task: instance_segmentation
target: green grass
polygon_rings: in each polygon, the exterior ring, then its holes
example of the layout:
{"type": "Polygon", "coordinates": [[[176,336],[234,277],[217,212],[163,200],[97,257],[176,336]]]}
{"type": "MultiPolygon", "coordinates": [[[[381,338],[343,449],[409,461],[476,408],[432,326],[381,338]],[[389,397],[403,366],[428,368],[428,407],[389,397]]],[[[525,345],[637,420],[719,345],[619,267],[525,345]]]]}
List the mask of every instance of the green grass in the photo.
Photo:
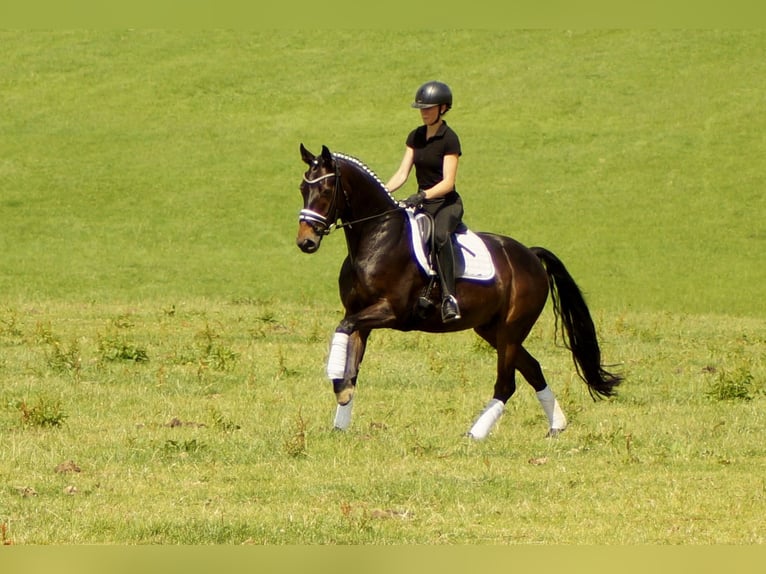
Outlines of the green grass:
{"type": "Polygon", "coordinates": [[[545,439],[545,419],[529,387],[522,385],[492,437],[480,444],[461,437],[490,395],[495,359],[469,332],[435,340],[421,334],[374,333],[364,368],[353,425],[346,434],[330,431],[334,397],[321,372],[327,344],[320,326],[333,309],[201,301],[178,304],[172,314],[159,307],[82,306],[73,322],[71,305],[15,308],[15,331],[2,333],[4,387],[0,393],[2,517],[15,544],[150,543],[225,544],[377,543],[607,543],[736,544],[764,542],[760,526],[765,507],[764,376],[762,320],[630,313],[598,319],[609,357],[621,356],[628,381],[618,399],[594,404],[574,372],[567,352],[553,345],[553,318],[548,314],[531,336],[529,347],[540,357],[572,426],[557,440],[545,439]],[[758,384],[749,400],[711,396],[725,373],[746,370],[758,384]],[[51,344],[40,330],[77,343],[78,372],[56,369],[48,360],[51,344]],[[123,340],[146,349],[147,361],[106,357],[99,340],[117,328],[123,340]],[[58,424],[31,419],[21,405],[43,405],[58,424]],[[211,332],[214,346],[227,361],[210,360],[211,332]],[[71,461],[80,471],[56,469],[71,461]]]}
{"type": "Polygon", "coordinates": [[[359,156],[385,178],[398,166],[406,133],[419,120],[408,104],[423,78],[439,77],[452,84],[456,100],[448,121],[461,133],[464,150],[459,179],[470,227],[513,235],[526,243],[543,245],[560,254],[600,307],[764,315],[764,307],[752,293],[766,278],[762,219],[764,178],[760,160],[766,154],[761,106],[764,89],[763,32],[542,32],[444,32],[428,36],[429,58],[413,58],[425,40],[407,32],[339,32],[308,40],[303,32],[174,32],[127,30],[110,32],[3,32],[1,61],[0,218],[3,222],[0,291],[10,298],[151,299],[172,292],[204,297],[271,297],[276,276],[302,269],[312,280],[281,287],[288,295],[334,297],[331,288],[344,242],[339,241],[312,259],[293,249],[300,174],[299,142],[316,151],[322,144],[359,156]]]}
{"type": "Polygon", "coordinates": [[[766,328],[764,236],[764,39],[761,31],[541,31],[410,33],[389,31],[336,33],[114,31],[0,32],[0,433],[0,524],[5,542],[16,544],[393,544],[402,543],[763,544],[766,454],[763,448],[766,328]],[[471,332],[439,337],[376,331],[363,366],[353,426],[345,435],[330,430],[335,401],[323,371],[330,336],[341,315],[334,282],[346,246],[341,236],[330,236],[315,256],[302,255],[294,244],[300,200],[300,142],[317,151],[322,144],[360,157],[385,178],[397,168],[407,130],[418,122],[408,103],[420,82],[435,77],[451,83],[457,99],[449,118],[464,146],[459,182],[471,228],[504,233],[557,252],[585,291],[601,333],[605,360],[627,377],[618,398],[593,404],[564,349],[554,344],[552,313],[547,311],[530,337],[529,348],[538,357],[572,424],[558,440],[547,440],[543,413],[524,382],[491,438],[472,444],[462,436],[492,393],[494,356],[471,332]]]}

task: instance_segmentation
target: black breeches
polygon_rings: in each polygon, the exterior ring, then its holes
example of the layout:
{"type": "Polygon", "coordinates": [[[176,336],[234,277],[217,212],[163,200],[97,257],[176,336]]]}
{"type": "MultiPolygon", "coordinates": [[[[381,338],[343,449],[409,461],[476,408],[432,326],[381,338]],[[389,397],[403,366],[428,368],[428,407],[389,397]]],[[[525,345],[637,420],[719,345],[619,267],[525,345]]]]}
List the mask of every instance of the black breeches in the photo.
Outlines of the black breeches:
{"type": "Polygon", "coordinates": [[[423,210],[432,215],[434,222],[433,236],[437,267],[445,295],[454,295],[455,289],[454,253],[450,235],[462,224],[463,208],[462,201],[457,193],[452,193],[441,199],[424,202],[423,210]]]}
{"type": "Polygon", "coordinates": [[[438,252],[450,239],[451,234],[455,231],[462,222],[463,210],[463,205],[460,196],[456,193],[449,194],[444,198],[440,198],[436,200],[428,200],[423,205],[423,210],[429,213],[434,218],[434,231],[433,229],[435,247],[438,252]]]}

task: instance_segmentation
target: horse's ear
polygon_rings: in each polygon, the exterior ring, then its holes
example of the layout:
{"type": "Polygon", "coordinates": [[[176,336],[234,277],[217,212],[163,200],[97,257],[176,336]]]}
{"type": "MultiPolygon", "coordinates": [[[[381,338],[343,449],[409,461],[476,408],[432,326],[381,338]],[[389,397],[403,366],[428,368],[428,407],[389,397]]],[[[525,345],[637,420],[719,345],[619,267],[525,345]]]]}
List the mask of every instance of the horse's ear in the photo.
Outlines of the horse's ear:
{"type": "Polygon", "coordinates": [[[306,164],[311,165],[315,159],[314,155],[306,149],[302,142],[300,145],[300,151],[302,159],[306,164]]]}
{"type": "Polygon", "coordinates": [[[326,145],[322,145],[322,156],[325,161],[325,162],[329,163],[333,160],[332,155],[330,151],[326,145]]]}

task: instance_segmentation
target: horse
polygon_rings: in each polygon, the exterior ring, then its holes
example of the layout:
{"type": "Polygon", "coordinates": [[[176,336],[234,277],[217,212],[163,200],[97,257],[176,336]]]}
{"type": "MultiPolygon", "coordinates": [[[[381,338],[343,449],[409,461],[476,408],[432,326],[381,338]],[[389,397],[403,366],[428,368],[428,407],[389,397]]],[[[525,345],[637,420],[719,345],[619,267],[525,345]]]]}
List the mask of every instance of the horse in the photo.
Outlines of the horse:
{"type": "Polygon", "coordinates": [[[522,345],[544,309],[550,291],[556,324],[555,333],[560,331],[565,345],[571,352],[577,372],[594,399],[613,397],[623,378],[606,370],[601,361],[601,353],[594,322],[579,287],[558,257],[543,247],[527,247],[510,237],[484,232],[476,234],[486,246],[496,271],[490,281],[456,280],[456,291],[462,318],[444,324],[437,309],[421,305],[430,290],[440,302],[439,287],[413,256],[413,232],[405,206],[399,203],[369,167],[353,156],[330,151],[325,144],[316,156],[300,143],[301,160],[308,166],[299,185],[303,200],[296,241],[298,249],[307,254],[316,253],[324,236],[336,229],[344,229],[348,252],[340,268],[338,283],[340,298],[345,312],[332,337],[327,365],[327,377],[331,380],[337,403],[333,428],[340,430],[349,429],[358,375],[372,329],[444,333],[472,329],[498,353],[493,395],[466,434],[477,441],[488,437],[516,389],[516,370],[533,388],[548,421],[547,436],[556,436],[567,427],[567,420],[536,359],[522,345]]]}

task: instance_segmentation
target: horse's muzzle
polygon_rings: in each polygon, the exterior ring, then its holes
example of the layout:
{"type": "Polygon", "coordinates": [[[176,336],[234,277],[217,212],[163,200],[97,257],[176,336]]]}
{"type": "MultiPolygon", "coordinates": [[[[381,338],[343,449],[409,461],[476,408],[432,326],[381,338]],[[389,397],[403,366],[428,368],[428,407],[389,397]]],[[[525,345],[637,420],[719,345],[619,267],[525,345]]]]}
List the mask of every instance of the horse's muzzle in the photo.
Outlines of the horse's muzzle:
{"type": "Polygon", "coordinates": [[[318,250],[321,242],[321,237],[309,224],[301,223],[296,242],[297,246],[305,253],[313,253],[318,250]]]}

